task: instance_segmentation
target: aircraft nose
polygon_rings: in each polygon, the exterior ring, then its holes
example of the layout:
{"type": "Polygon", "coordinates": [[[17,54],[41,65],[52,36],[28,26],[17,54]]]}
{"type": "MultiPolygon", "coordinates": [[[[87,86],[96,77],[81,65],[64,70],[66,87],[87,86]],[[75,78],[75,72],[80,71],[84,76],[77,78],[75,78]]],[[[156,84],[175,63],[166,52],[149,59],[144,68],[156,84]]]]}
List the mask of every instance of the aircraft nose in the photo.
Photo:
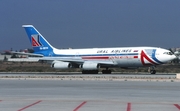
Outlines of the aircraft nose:
{"type": "Polygon", "coordinates": [[[172,60],[179,58],[176,56],[176,55],[172,55],[172,60]]]}

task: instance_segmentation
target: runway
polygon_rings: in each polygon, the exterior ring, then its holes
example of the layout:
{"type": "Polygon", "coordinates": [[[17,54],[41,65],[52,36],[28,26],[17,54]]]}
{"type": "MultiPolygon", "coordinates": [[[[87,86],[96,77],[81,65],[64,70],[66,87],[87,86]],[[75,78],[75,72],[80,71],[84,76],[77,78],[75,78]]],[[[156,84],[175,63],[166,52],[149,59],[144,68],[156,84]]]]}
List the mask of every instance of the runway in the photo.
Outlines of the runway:
{"type": "Polygon", "coordinates": [[[91,81],[87,80],[82,81],[76,80],[43,80],[37,79],[39,80],[34,79],[30,80],[26,79],[0,79],[0,111],[180,111],[180,102],[179,97],[180,87],[179,82],[165,82],[133,81],[96,81],[98,80],[91,81]]]}

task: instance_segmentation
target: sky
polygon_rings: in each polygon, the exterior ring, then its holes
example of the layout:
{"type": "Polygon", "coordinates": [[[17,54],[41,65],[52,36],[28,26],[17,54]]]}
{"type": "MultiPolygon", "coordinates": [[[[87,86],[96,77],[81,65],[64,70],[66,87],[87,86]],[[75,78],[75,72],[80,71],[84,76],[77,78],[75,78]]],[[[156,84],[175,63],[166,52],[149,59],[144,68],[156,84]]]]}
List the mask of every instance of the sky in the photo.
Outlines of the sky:
{"type": "Polygon", "coordinates": [[[13,48],[13,50],[16,50],[28,48],[32,48],[26,34],[24,28],[23,30],[22,25],[26,24],[30,25],[34,25],[39,32],[50,42],[50,44],[57,48],[98,48],[107,47],[148,46],[152,46],[165,48],[180,47],[180,0],[0,0],[0,50],[7,50],[13,48]]]}

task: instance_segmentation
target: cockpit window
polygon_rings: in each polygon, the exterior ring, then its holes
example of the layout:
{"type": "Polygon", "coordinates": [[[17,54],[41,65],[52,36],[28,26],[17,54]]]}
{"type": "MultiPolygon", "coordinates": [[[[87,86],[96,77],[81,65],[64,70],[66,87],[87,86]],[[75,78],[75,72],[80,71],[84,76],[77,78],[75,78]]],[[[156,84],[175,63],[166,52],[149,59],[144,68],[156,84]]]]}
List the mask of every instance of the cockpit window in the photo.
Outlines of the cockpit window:
{"type": "Polygon", "coordinates": [[[169,55],[173,55],[173,53],[171,52],[164,52],[163,54],[169,55]]]}

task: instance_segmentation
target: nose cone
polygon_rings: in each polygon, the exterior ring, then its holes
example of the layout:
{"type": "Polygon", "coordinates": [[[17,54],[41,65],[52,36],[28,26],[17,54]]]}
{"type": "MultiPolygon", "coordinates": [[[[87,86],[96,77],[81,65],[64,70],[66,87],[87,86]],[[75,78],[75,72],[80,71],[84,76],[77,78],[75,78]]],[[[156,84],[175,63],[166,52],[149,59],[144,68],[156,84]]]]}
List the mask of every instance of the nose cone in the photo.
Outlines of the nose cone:
{"type": "Polygon", "coordinates": [[[164,49],[161,49],[156,52],[159,53],[158,58],[159,56],[159,60],[163,63],[166,63],[175,59],[177,59],[177,56],[168,50],[164,49]]]}
{"type": "Polygon", "coordinates": [[[173,60],[179,58],[177,56],[173,54],[171,58],[173,60]]]}
{"type": "Polygon", "coordinates": [[[173,54],[172,55],[168,55],[167,59],[169,60],[167,61],[171,61],[178,58],[177,57],[177,56],[173,54]]]}
{"type": "Polygon", "coordinates": [[[173,54],[174,55],[168,55],[167,60],[167,62],[171,61],[178,58],[177,57],[177,56],[173,54]]]}

